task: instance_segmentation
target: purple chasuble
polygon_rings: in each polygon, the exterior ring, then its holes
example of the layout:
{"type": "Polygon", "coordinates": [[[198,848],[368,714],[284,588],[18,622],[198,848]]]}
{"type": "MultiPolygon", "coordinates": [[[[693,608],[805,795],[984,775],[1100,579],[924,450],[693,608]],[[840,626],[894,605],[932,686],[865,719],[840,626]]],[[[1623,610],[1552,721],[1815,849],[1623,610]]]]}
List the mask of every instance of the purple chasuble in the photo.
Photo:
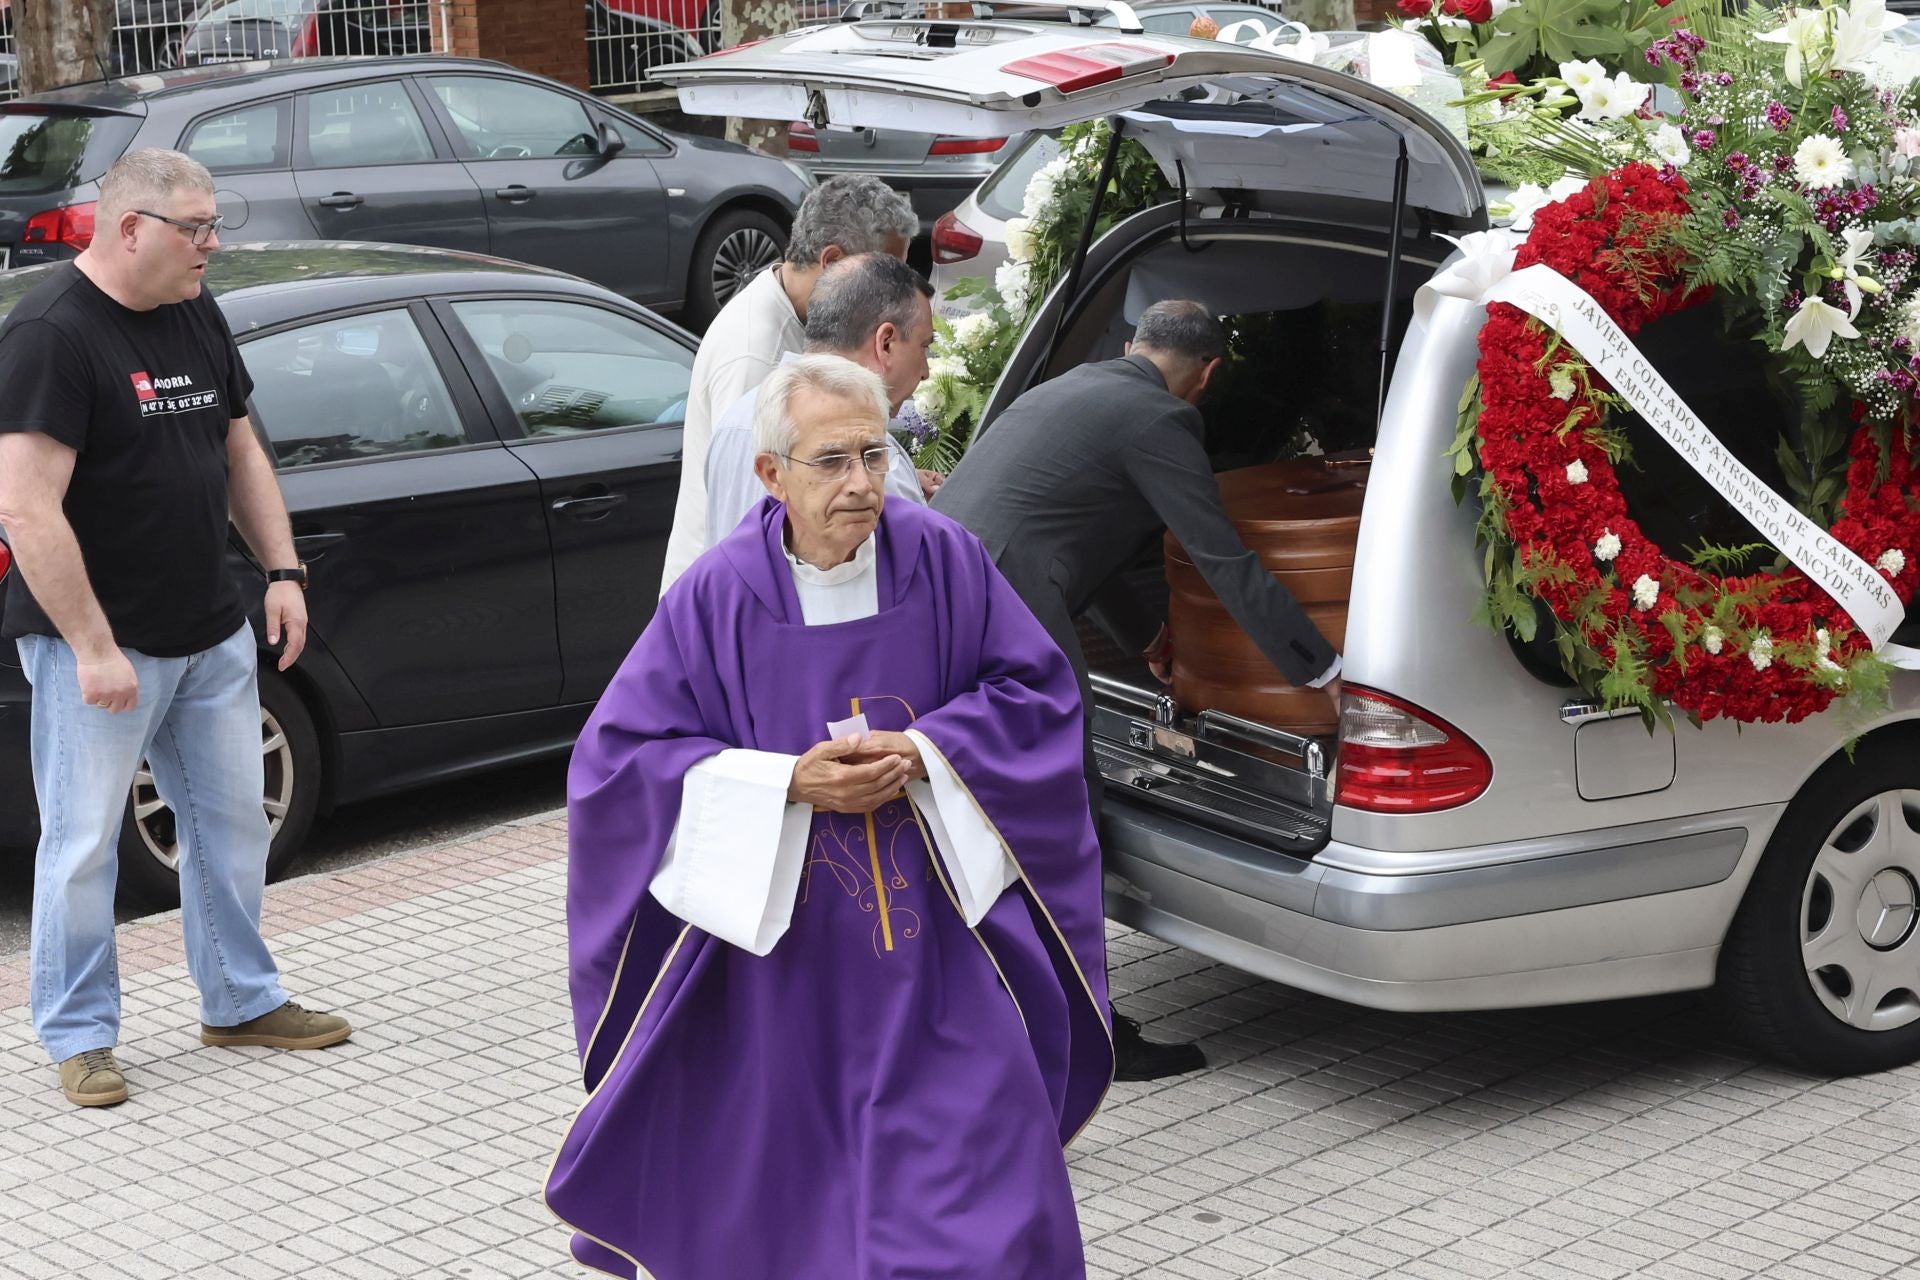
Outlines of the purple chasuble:
{"type": "Polygon", "coordinates": [[[603,697],[575,747],[569,778],[568,922],[572,1005],[588,1097],[558,1151],[545,1191],[550,1208],[575,1231],[574,1257],[612,1275],[674,1280],[1078,1280],[1086,1271],[1062,1148],[1092,1116],[1112,1079],[1099,857],[1086,801],[1080,697],[1069,664],[968,532],[927,508],[888,502],[877,533],[878,614],[865,619],[807,628],[783,552],[785,508],[769,500],[676,582],[603,697]],[[803,754],[856,707],[875,729],[921,731],[947,759],[1018,864],[1020,877],[970,931],[949,893],[945,869],[904,794],[866,816],[816,813],[790,929],[764,958],[719,941],[667,913],[647,892],[678,814],[685,770],[728,747],[803,754]]]}

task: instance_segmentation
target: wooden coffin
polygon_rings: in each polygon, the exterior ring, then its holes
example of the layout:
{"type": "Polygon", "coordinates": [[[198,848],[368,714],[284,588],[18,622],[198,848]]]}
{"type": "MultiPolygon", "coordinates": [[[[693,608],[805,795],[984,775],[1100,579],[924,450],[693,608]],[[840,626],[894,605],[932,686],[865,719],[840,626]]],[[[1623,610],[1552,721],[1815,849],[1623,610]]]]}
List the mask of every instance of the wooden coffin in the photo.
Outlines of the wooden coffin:
{"type": "MultiPolygon", "coordinates": [[[[1367,468],[1365,460],[1306,458],[1224,472],[1219,477],[1226,509],[1244,540],[1269,570],[1289,589],[1331,644],[1344,648],[1348,604],[1367,468]]],[[[1337,729],[1336,709],[1326,691],[1289,685],[1226,611],[1170,531],[1163,542],[1169,596],[1169,627],[1173,645],[1173,691],[1178,702],[1188,711],[1215,709],[1300,733],[1327,734],[1337,729]]]]}

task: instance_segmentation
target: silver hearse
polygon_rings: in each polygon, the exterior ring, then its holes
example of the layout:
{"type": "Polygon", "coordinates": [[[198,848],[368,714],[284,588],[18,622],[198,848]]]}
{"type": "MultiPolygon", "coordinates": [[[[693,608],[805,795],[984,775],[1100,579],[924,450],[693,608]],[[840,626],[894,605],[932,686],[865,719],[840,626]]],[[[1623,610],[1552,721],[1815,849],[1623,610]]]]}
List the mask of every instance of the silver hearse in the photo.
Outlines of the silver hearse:
{"type": "MultiPolygon", "coordinates": [[[[1110,786],[1104,831],[1111,917],[1257,975],[1375,1008],[1432,1011],[1572,1003],[1718,986],[1742,1028],[1765,1053],[1821,1072],[1867,1072],[1920,1058],[1920,725],[1920,679],[1897,676],[1891,711],[1861,731],[1830,714],[1790,726],[1649,729],[1584,701],[1553,660],[1473,619],[1485,588],[1473,500],[1455,502],[1448,451],[1484,311],[1452,297],[1414,317],[1413,293],[1454,251],[1445,238],[1486,225],[1482,185],[1460,140],[1401,96],[1340,73],[1216,43],[1024,22],[875,17],[808,30],[656,71],[694,112],[992,137],[1106,116],[1154,155],[1179,198],[1114,225],[1043,303],[983,415],[986,422],[1023,390],[1082,361],[1116,357],[1141,307],[1165,296],[1197,297],[1265,342],[1232,405],[1213,405],[1208,444],[1222,468],[1270,460],[1310,430],[1318,443],[1374,448],[1354,555],[1338,733],[1315,738],[1175,704],[1133,659],[1097,661],[1097,749],[1110,786]]],[[[1675,316],[1646,331],[1642,344],[1691,403],[1725,415],[1774,412],[1750,357],[1707,324],[1675,316]]],[[[1679,537],[1728,516],[1708,495],[1643,478],[1632,495],[1649,531],[1679,537]]],[[[1155,547],[1129,579],[1141,592],[1167,591],[1155,547]]]]}

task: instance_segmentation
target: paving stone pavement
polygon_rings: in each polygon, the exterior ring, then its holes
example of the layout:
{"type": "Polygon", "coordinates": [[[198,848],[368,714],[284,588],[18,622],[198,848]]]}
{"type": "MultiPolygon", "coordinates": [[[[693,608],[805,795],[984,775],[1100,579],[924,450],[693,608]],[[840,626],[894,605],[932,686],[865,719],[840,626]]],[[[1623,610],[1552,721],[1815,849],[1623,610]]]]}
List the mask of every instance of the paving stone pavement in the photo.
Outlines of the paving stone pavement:
{"type": "MultiPolygon", "coordinates": [[[[1117,927],[1110,934],[1116,997],[1158,1037],[1202,1036],[1213,1067],[1175,1082],[1118,1085],[1071,1153],[1092,1280],[1369,1277],[1600,1280],[1624,1276],[1839,1280],[1920,1274],[1920,1069],[1828,1082],[1766,1066],[1718,1037],[1699,1002],[1681,998],[1552,1011],[1436,1016],[1380,1014],[1268,984],[1117,927]]],[[[581,1276],[537,1193],[559,1135],[577,1103],[563,968],[564,824],[549,815],[442,848],[271,887],[266,923],[292,992],[310,1004],[349,1011],[357,1029],[348,1045],[305,1055],[201,1048],[174,916],[123,927],[124,1059],[135,1095],[120,1108],[83,1111],[65,1104],[27,1026],[23,962],[0,964],[0,1276],[100,1280],[581,1276]]]]}

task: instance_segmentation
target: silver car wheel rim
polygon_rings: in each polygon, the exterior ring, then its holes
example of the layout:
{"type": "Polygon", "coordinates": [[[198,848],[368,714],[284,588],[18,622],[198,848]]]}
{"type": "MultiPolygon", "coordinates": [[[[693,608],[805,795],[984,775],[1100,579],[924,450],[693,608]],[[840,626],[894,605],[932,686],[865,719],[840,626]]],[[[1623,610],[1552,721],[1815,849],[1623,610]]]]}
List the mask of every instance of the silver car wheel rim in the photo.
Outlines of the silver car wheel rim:
{"type": "MultiPolygon", "coordinates": [[[[160,797],[148,762],[142,759],[133,786],[133,818],[143,844],[149,854],[170,871],[179,872],[179,848],[176,821],[170,809],[160,797]]],[[[263,765],[264,769],[263,806],[269,823],[269,839],[278,835],[290,807],[294,783],[292,749],[280,724],[263,706],[261,712],[263,765]]]]}
{"type": "Polygon", "coordinates": [[[743,228],[728,235],[718,246],[712,268],[713,295],[718,303],[724,304],[759,272],[780,260],[781,249],[772,237],[757,228],[743,228]]]}
{"type": "Polygon", "coordinates": [[[1855,1029],[1877,1032],[1897,1029],[1920,1018],[1920,877],[1920,791],[1902,789],[1883,792],[1858,804],[1834,826],[1814,858],[1803,893],[1799,917],[1802,958],[1813,992],[1834,1016],[1855,1029]]]}

